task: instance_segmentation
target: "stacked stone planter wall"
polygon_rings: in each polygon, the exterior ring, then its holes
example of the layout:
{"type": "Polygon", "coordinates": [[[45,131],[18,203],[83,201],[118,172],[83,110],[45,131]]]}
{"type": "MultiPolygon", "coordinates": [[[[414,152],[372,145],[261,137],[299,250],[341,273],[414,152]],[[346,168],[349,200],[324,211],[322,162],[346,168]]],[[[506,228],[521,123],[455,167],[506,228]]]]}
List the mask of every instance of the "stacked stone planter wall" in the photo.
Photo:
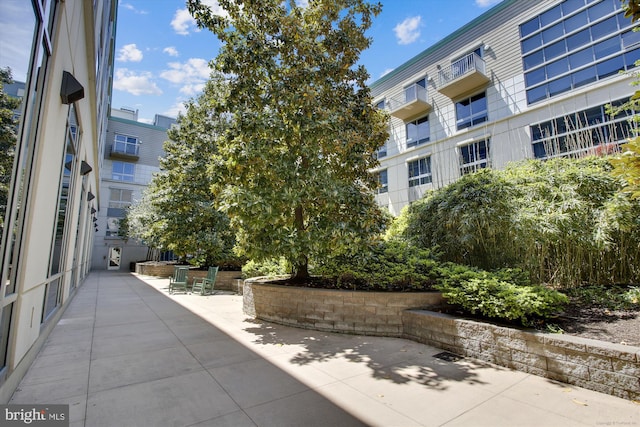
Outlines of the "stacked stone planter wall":
{"type": "Polygon", "coordinates": [[[441,302],[442,298],[440,293],[407,293],[367,292],[288,287],[264,284],[248,280],[244,285],[243,310],[249,315],[268,321],[297,327],[336,332],[399,337],[403,334],[402,312],[409,308],[422,307],[441,302]]]}
{"type": "MultiPolygon", "coordinates": [[[[136,263],[135,273],[143,275],[161,277],[171,277],[173,273],[174,265],[170,264],[153,262],[146,262],[142,263],[136,263]]],[[[242,288],[238,289],[237,280],[242,278],[242,273],[239,271],[218,271],[215,284],[214,285],[214,289],[235,291],[234,292],[242,291],[242,288]]],[[[187,276],[188,278],[188,282],[190,285],[194,278],[201,278],[206,277],[208,271],[202,270],[190,269],[187,276]]]]}
{"type": "Polygon", "coordinates": [[[442,298],[439,293],[379,293],[276,286],[249,280],[244,283],[243,309],[246,314],[264,320],[296,327],[336,332],[401,337],[437,347],[459,355],[484,360],[498,365],[628,399],[640,400],[640,348],[609,343],[566,335],[548,334],[496,325],[423,310],[416,309],[441,302],[442,298]]]}
{"type": "Polygon", "coordinates": [[[495,325],[422,310],[410,310],[403,313],[404,337],[458,354],[491,362],[502,366],[628,399],[640,400],[640,348],[610,343],[566,335],[540,333],[495,325]]]}

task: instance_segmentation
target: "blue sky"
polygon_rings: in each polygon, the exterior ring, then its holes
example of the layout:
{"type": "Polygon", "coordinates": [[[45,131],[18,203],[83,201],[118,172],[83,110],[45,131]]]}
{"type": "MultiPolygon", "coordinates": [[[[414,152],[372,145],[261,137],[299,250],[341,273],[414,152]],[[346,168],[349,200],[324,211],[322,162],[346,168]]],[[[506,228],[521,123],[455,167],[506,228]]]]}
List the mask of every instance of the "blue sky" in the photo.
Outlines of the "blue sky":
{"type": "MultiPolygon", "coordinates": [[[[216,56],[220,44],[214,35],[206,30],[199,31],[186,9],[184,0],[120,0],[119,5],[112,107],[117,108],[126,107],[138,109],[140,121],[151,122],[157,113],[176,117],[179,111],[184,111],[183,102],[198,95],[209,74],[208,61],[216,56]]],[[[371,83],[484,12],[501,0],[382,0],[383,12],[377,17],[368,33],[373,39],[371,47],[361,55],[361,62],[369,71],[371,83]]],[[[216,0],[205,0],[214,7],[218,7],[216,0]]],[[[300,4],[306,0],[296,0],[300,4]]]]}

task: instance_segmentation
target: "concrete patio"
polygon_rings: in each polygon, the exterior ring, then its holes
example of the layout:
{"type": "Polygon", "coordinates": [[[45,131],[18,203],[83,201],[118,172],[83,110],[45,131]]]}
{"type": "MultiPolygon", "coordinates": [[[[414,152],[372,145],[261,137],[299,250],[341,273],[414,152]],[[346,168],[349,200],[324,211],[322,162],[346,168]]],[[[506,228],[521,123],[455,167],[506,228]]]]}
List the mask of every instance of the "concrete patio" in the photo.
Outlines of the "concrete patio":
{"type": "Polygon", "coordinates": [[[103,271],[91,273],[80,288],[9,403],[32,404],[70,404],[70,426],[136,426],[153,427],[176,426],[402,426],[640,426],[640,404],[468,359],[448,361],[433,357],[443,350],[401,339],[332,334],[286,327],[253,320],[242,314],[242,297],[226,292],[208,296],[167,293],[168,279],[103,271]]]}

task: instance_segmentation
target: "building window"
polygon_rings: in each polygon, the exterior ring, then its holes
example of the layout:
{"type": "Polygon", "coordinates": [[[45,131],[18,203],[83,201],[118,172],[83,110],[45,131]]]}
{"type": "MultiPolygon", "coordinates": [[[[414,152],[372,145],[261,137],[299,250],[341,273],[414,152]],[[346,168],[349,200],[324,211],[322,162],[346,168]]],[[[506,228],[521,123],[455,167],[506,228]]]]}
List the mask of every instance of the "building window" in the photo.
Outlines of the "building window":
{"type": "Polygon", "coordinates": [[[456,108],[457,128],[459,130],[473,126],[481,123],[487,121],[488,117],[486,95],[485,91],[481,93],[459,101],[455,103],[456,108]]]}
{"type": "Polygon", "coordinates": [[[567,0],[536,17],[520,25],[521,47],[528,103],[534,103],[616,74],[622,70],[628,70],[634,67],[634,63],[640,56],[640,33],[633,32],[631,20],[625,17],[619,0],[604,0],[597,2],[578,0],[567,0]]]}
{"type": "Polygon", "coordinates": [[[387,156],[387,144],[385,141],[385,144],[379,148],[376,154],[376,155],[378,159],[383,158],[387,156]]]}
{"type": "Polygon", "coordinates": [[[113,152],[134,156],[138,156],[140,143],[139,139],[135,137],[124,135],[116,134],[114,139],[113,152]]]}
{"type": "Polygon", "coordinates": [[[406,123],[406,136],[407,148],[412,147],[429,141],[430,137],[430,129],[428,116],[415,120],[406,123]]]}
{"type": "Polygon", "coordinates": [[[384,110],[385,108],[385,102],[383,99],[376,104],[376,108],[380,110],[384,110]]]}
{"type": "MultiPolygon", "coordinates": [[[[628,119],[635,113],[631,111],[623,111],[614,116],[609,116],[606,112],[606,105],[601,105],[562,116],[530,126],[531,137],[534,156],[539,159],[558,157],[578,157],[586,153],[597,152],[595,147],[607,147],[613,150],[617,149],[618,145],[633,135],[632,126],[628,119]]],[[[618,106],[624,103],[624,99],[613,102],[612,106],[618,106]]]]}
{"type": "Polygon", "coordinates": [[[388,191],[388,174],[387,170],[382,170],[377,173],[378,185],[377,192],[378,194],[387,193],[388,191]]]}
{"type": "Polygon", "coordinates": [[[460,156],[460,173],[463,175],[474,172],[481,169],[489,167],[489,151],[490,143],[489,139],[484,139],[459,148],[460,156]]]}
{"type": "Polygon", "coordinates": [[[132,197],[133,191],[126,189],[119,189],[112,188],[110,191],[109,208],[121,209],[125,209],[132,204],[132,197]]]}
{"type": "Polygon", "coordinates": [[[133,182],[135,178],[135,164],[126,162],[117,161],[113,161],[112,166],[112,179],[120,181],[133,182]]]}
{"type": "Polygon", "coordinates": [[[425,157],[408,163],[409,187],[412,187],[420,185],[427,184],[432,182],[431,167],[431,161],[430,157],[425,157]]]}

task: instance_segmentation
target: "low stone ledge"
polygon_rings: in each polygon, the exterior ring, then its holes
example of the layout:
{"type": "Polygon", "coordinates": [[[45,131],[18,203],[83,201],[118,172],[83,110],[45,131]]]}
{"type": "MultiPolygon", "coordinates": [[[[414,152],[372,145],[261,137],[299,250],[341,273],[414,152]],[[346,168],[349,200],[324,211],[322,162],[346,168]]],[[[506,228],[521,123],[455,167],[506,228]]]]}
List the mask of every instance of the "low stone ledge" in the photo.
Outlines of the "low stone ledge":
{"type": "Polygon", "coordinates": [[[640,348],[567,335],[555,335],[495,325],[423,310],[408,310],[403,313],[404,337],[449,351],[461,355],[484,360],[513,369],[537,375],[624,398],[636,400],[640,399],[640,348]],[[505,331],[508,337],[518,337],[514,339],[505,339],[505,331]]]}
{"type": "Polygon", "coordinates": [[[402,312],[410,308],[420,308],[441,303],[442,297],[440,292],[411,292],[401,293],[336,290],[273,285],[265,283],[260,279],[249,279],[244,282],[243,297],[243,310],[245,314],[263,320],[298,327],[343,333],[399,337],[403,335],[402,312]]]}
{"type": "MultiPolygon", "coordinates": [[[[175,265],[166,263],[149,261],[136,263],[135,272],[143,275],[159,277],[172,277],[175,265]]],[[[243,290],[238,288],[237,280],[242,278],[242,271],[218,271],[213,289],[241,292],[243,290]]],[[[207,276],[207,270],[198,270],[191,267],[187,275],[189,285],[196,278],[203,278],[207,276]]]]}

